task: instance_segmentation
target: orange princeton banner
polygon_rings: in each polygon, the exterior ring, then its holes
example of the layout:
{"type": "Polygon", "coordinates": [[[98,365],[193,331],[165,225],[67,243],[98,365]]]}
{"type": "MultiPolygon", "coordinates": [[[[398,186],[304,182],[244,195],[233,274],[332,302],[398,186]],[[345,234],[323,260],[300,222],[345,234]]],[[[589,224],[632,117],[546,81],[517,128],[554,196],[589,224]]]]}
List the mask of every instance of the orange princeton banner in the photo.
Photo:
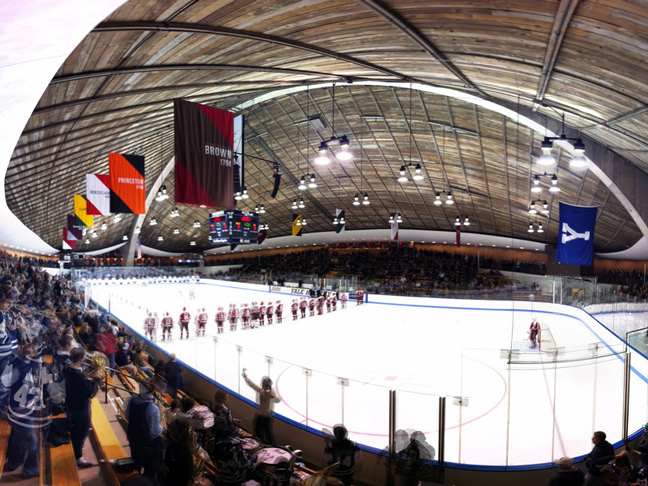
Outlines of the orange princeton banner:
{"type": "Polygon", "coordinates": [[[109,155],[110,177],[110,213],[145,214],[145,197],[144,156],[111,153],[109,155]]]}

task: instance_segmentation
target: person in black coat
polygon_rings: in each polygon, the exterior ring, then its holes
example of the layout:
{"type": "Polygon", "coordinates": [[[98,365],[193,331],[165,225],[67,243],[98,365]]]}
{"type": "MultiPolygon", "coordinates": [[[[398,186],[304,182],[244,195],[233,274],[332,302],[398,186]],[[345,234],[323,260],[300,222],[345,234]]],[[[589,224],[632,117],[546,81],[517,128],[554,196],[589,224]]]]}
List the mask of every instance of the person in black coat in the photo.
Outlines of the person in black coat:
{"type": "Polygon", "coordinates": [[[163,369],[165,378],[167,382],[167,392],[172,399],[177,398],[177,391],[182,388],[183,383],[181,375],[181,369],[180,365],[176,362],[176,355],[172,353],[170,356],[170,360],[165,364],[163,369]]]}
{"type": "Polygon", "coordinates": [[[95,465],[83,458],[83,445],[88,435],[91,423],[90,400],[97,393],[100,381],[103,375],[103,370],[96,370],[92,375],[92,381],[86,378],[82,370],[86,353],[83,348],[79,347],[70,350],[70,365],[64,369],[66,397],[65,406],[68,419],[70,436],[78,468],[91,467],[95,465]]]}

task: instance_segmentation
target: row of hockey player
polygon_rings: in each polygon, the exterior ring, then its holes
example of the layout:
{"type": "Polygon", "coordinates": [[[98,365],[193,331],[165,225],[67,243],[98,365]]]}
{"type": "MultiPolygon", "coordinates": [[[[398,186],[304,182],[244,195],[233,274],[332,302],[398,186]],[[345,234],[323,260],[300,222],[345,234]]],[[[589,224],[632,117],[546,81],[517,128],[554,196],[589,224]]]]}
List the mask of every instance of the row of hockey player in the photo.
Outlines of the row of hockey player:
{"type": "MultiPolygon", "coordinates": [[[[237,330],[239,317],[241,320],[242,329],[254,328],[265,325],[266,320],[269,325],[273,324],[274,319],[276,316],[276,322],[281,324],[283,317],[283,304],[279,299],[274,303],[270,301],[266,303],[262,301],[260,303],[256,302],[242,304],[241,310],[234,304],[230,304],[227,315],[227,319],[230,325],[230,331],[237,330]]],[[[219,312],[216,317],[217,329],[217,333],[222,333],[225,314],[222,307],[219,307],[219,312]],[[224,313],[219,316],[220,311],[224,313]]]]}
{"type": "MultiPolygon", "coordinates": [[[[146,337],[152,340],[156,340],[156,334],[159,323],[158,313],[149,312],[144,324],[145,332],[146,337]]],[[[196,325],[196,336],[204,336],[206,327],[208,320],[208,315],[204,307],[198,310],[194,321],[196,325]]],[[[180,327],[180,339],[184,337],[189,338],[189,325],[191,321],[191,315],[185,306],[178,319],[178,323],[180,327]]],[[[171,333],[174,323],[173,317],[168,312],[163,315],[161,322],[162,340],[171,340],[172,336],[171,333]]]]}
{"type": "MultiPolygon", "coordinates": [[[[277,323],[281,323],[283,318],[283,303],[279,299],[275,302],[254,302],[250,304],[244,303],[240,309],[234,304],[230,304],[227,313],[221,305],[214,316],[218,334],[223,333],[225,320],[229,322],[231,331],[237,330],[239,318],[241,319],[242,329],[254,328],[265,325],[266,320],[269,325],[273,324],[275,317],[277,323]]],[[[293,320],[297,320],[298,313],[301,309],[301,317],[305,319],[308,308],[310,316],[314,316],[316,309],[318,315],[324,315],[324,307],[327,312],[337,311],[337,293],[333,293],[326,297],[322,295],[316,297],[293,299],[291,306],[293,320]]],[[[145,321],[145,334],[148,339],[155,340],[159,321],[158,314],[150,312],[145,321]]],[[[178,319],[180,330],[180,339],[189,338],[189,325],[191,321],[191,315],[185,306],[178,319]]],[[[196,327],[196,336],[204,336],[209,316],[204,308],[198,310],[194,320],[196,327]]],[[[174,323],[173,317],[167,311],[161,319],[162,341],[171,340],[171,333],[174,323]]],[[[341,307],[346,308],[348,297],[348,292],[340,292],[341,307]]],[[[357,305],[363,304],[364,296],[362,289],[358,289],[356,293],[357,305]]]]}
{"type": "MultiPolygon", "coordinates": [[[[323,295],[307,297],[302,297],[299,299],[293,299],[291,305],[291,311],[293,320],[297,320],[299,312],[301,314],[301,318],[305,318],[308,309],[309,316],[313,317],[317,311],[317,315],[323,315],[325,307],[327,313],[337,310],[337,306],[338,298],[337,293],[333,293],[327,296],[323,295]]],[[[340,292],[340,301],[342,309],[346,308],[348,297],[348,292],[340,292]]],[[[358,299],[358,304],[362,303],[362,294],[358,299]]]]}

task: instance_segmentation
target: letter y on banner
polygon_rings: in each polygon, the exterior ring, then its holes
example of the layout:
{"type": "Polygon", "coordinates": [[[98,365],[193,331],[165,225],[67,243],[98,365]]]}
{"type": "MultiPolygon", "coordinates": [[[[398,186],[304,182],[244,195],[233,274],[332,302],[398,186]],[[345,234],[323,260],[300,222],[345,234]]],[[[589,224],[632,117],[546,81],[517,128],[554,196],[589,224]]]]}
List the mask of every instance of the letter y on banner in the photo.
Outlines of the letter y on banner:
{"type": "Polygon", "coordinates": [[[569,205],[561,202],[560,207],[559,232],[558,250],[556,256],[556,261],[560,263],[575,265],[586,266],[592,265],[593,261],[593,252],[594,234],[597,212],[597,207],[585,207],[569,205]]]}

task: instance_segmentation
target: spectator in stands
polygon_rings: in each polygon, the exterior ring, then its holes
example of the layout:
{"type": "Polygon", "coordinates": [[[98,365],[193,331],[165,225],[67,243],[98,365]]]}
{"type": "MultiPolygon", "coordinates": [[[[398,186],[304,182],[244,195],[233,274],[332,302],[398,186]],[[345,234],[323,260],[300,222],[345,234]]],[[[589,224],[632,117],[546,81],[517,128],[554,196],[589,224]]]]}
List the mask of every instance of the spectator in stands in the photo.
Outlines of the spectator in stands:
{"type": "Polygon", "coordinates": [[[587,472],[585,476],[585,486],[598,486],[602,484],[602,473],[601,468],[613,460],[615,456],[613,447],[606,439],[606,434],[600,430],[593,433],[592,440],[594,446],[587,458],[586,461],[587,472]]]}
{"type": "Polygon", "coordinates": [[[228,394],[224,391],[219,389],[215,394],[214,419],[214,424],[212,428],[212,435],[217,436],[216,429],[228,435],[235,435],[237,426],[240,422],[238,419],[233,419],[229,408],[227,404],[228,400],[228,394]]]}
{"type": "Polygon", "coordinates": [[[161,436],[162,430],[160,423],[160,411],[155,402],[155,383],[148,378],[140,383],[140,394],[134,396],[128,401],[125,413],[128,423],[127,434],[136,470],[142,472],[143,476],[149,478],[155,485],[157,482],[157,476],[162,463],[163,453],[161,436]]]}
{"type": "Polygon", "coordinates": [[[153,375],[152,369],[147,360],[143,349],[140,345],[136,345],[134,351],[134,352],[131,356],[132,363],[141,371],[150,377],[153,375]]]}
{"type": "Polygon", "coordinates": [[[169,442],[166,448],[164,456],[164,463],[168,472],[166,476],[166,484],[176,486],[193,486],[193,456],[192,451],[195,450],[195,435],[193,430],[186,422],[175,420],[167,430],[167,435],[169,442]]]}
{"type": "Polygon", "coordinates": [[[168,362],[164,366],[163,370],[165,378],[167,382],[167,392],[171,398],[177,398],[177,391],[183,389],[183,382],[181,374],[181,368],[176,359],[176,355],[172,353],[168,362]]]}
{"type": "Polygon", "coordinates": [[[549,482],[549,486],[580,486],[583,484],[585,477],[583,472],[575,466],[572,458],[566,457],[562,457],[554,461],[558,466],[558,470],[556,474],[549,482]]]}
{"type": "Polygon", "coordinates": [[[262,378],[261,386],[250,380],[246,373],[246,369],[244,367],[242,376],[246,382],[257,394],[257,401],[259,405],[259,409],[255,416],[254,433],[257,437],[261,439],[264,444],[273,445],[275,444],[272,428],[272,411],[276,402],[277,404],[280,400],[272,389],[272,380],[267,376],[262,378]]]}
{"type": "Polygon", "coordinates": [[[83,322],[80,326],[78,334],[79,334],[79,337],[84,344],[89,347],[93,347],[93,336],[92,331],[88,323],[89,322],[83,322]]]}
{"type": "Polygon", "coordinates": [[[32,342],[23,342],[17,355],[4,370],[1,380],[4,387],[10,391],[9,400],[8,418],[11,428],[4,469],[5,472],[11,472],[23,465],[22,478],[31,478],[39,476],[40,452],[47,440],[51,418],[51,413],[49,407],[49,391],[48,384],[42,378],[47,375],[44,362],[39,359],[35,359],[37,344],[32,342]]]}
{"type": "Polygon", "coordinates": [[[110,375],[114,376],[115,361],[115,355],[118,350],[116,339],[115,335],[111,331],[110,326],[104,325],[101,329],[101,333],[96,336],[94,347],[96,351],[103,353],[109,359],[109,367],[111,368],[110,375]]]}
{"type": "Polygon", "coordinates": [[[128,352],[129,347],[129,343],[123,343],[120,348],[115,355],[115,362],[120,368],[124,372],[128,373],[131,377],[136,378],[138,374],[138,368],[133,364],[132,364],[130,356],[128,352]]]}
{"type": "MultiPolygon", "coordinates": [[[[8,297],[2,297],[0,300],[0,377],[4,370],[11,361],[13,357],[13,353],[17,350],[18,336],[18,331],[13,318],[11,316],[9,311],[12,300],[8,297]]],[[[0,416],[6,417],[6,413],[5,408],[8,403],[9,397],[9,390],[0,386],[0,416]]]]}
{"type": "Polygon", "coordinates": [[[348,431],[344,425],[338,424],[333,429],[333,438],[324,450],[324,463],[328,466],[339,463],[332,475],[340,480],[345,486],[349,486],[355,483],[353,476],[356,470],[356,464],[358,455],[360,451],[356,443],[348,439],[348,431]]]}
{"type": "Polygon", "coordinates": [[[76,347],[70,353],[70,364],[65,370],[65,385],[66,395],[65,406],[68,419],[70,436],[78,467],[85,468],[95,466],[83,457],[83,445],[89,433],[91,423],[90,400],[98,391],[100,381],[103,375],[103,370],[99,369],[94,371],[91,375],[92,379],[88,380],[82,370],[86,353],[82,347],[76,347]]]}
{"type": "Polygon", "coordinates": [[[216,435],[210,442],[208,449],[210,457],[219,475],[218,481],[218,485],[229,486],[240,485],[250,479],[260,462],[259,457],[255,454],[248,455],[242,447],[241,442],[237,439],[230,436],[223,430],[215,430],[216,435]]]}

